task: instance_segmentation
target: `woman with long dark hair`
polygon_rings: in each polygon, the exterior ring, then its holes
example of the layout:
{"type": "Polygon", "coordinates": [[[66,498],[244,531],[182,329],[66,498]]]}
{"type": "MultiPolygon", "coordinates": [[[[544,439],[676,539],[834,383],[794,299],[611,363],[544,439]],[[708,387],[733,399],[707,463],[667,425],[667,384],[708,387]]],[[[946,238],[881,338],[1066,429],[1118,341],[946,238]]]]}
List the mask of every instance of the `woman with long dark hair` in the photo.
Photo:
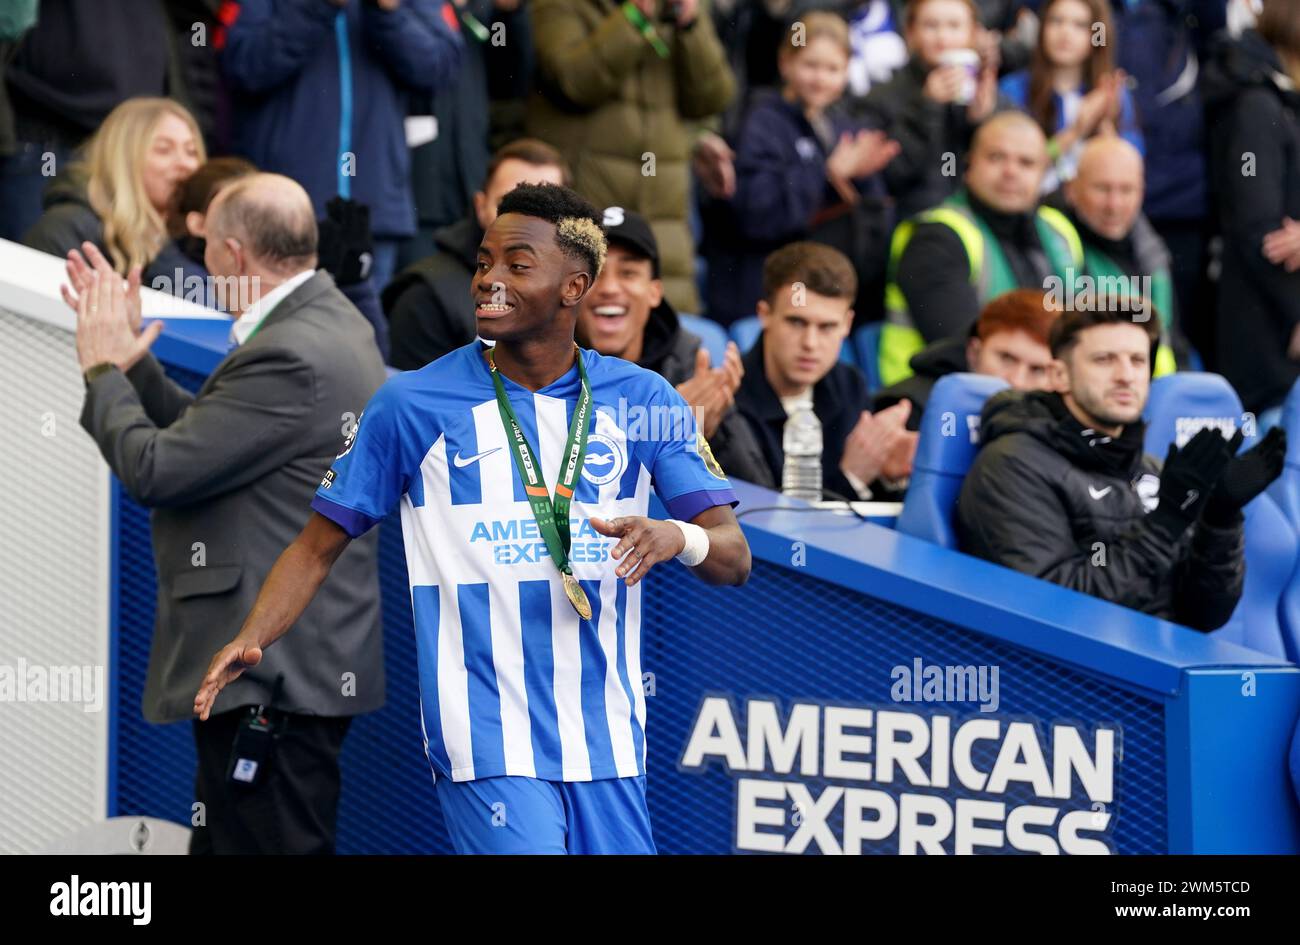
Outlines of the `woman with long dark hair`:
{"type": "Polygon", "coordinates": [[[1040,9],[1039,37],[1028,69],[1014,72],[1000,80],[1000,92],[1013,104],[1029,112],[1048,137],[1048,150],[1056,166],[1044,178],[1044,193],[1073,176],[1083,141],[1097,133],[1118,133],[1143,153],[1144,143],[1122,71],[1115,68],[1111,38],[1112,22],[1109,0],[1047,0],[1040,9]]]}

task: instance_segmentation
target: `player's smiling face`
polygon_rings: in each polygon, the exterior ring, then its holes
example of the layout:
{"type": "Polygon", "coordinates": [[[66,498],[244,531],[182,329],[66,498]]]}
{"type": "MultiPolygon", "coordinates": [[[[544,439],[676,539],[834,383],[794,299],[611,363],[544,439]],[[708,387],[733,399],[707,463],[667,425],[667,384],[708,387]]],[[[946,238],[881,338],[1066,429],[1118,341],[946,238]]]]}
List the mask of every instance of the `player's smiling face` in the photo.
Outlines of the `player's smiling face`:
{"type": "Polygon", "coordinates": [[[590,285],[590,276],[581,270],[581,263],[564,253],[555,243],[555,226],[542,219],[517,213],[508,213],[498,217],[486,231],[478,251],[477,272],[472,284],[477,332],[481,338],[497,341],[511,340],[543,333],[556,322],[556,314],[576,306],[590,285]]]}

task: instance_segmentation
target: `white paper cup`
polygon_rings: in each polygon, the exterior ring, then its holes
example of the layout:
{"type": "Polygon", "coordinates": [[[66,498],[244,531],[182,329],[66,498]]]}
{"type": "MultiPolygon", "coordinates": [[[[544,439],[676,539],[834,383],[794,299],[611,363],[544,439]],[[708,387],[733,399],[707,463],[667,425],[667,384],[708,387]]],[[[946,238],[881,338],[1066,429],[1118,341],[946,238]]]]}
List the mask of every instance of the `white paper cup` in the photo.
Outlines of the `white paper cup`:
{"type": "Polygon", "coordinates": [[[973,100],[976,90],[980,64],[980,59],[978,53],[970,49],[954,49],[943,52],[939,57],[939,66],[957,66],[963,69],[965,77],[958,95],[954,100],[955,104],[967,105],[973,100]]]}

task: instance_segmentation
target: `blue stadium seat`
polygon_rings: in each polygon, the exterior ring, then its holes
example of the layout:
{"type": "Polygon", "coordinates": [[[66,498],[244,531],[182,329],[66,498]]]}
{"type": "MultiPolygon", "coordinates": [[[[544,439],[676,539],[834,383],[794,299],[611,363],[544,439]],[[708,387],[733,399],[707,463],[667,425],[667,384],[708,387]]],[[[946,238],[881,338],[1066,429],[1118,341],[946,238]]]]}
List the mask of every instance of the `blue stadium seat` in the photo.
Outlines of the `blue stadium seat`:
{"type": "Polygon", "coordinates": [[[1281,424],[1287,436],[1288,448],[1283,474],[1271,486],[1269,492],[1295,529],[1300,533],[1300,383],[1296,383],[1285,401],[1281,424]]]}
{"type": "MultiPolygon", "coordinates": [[[[1246,578],[1241,600],[1230,621],[1214,635],[1273,655],[1285,656],[1300,628],[1300,589],[1290,590],[1300,545],[1295,528],[1274,500],[1265,494],[1246,508],[1246,578]],[[1296,619],[1291,625],[1284,621],[1290,596],[1296,619]]],[[[1182,372],[1153,380],[1145,415],[1147,423],[1145,450],[1163,461],[1171,442],[1182,445],[1202,427],[1213,424],[1228,432],[1243,424],[1243,410],[1238,396],[1224,377],[1212,373],[1182,372]]],[[[1251,435],[1243,440],[1242,450],[1258,441],[1253,425],[1247,428],[1251,435]]]]}
{"type": "Polygon", "coordinates": [[[761,325],[758,316],[749,316],[733,322],[730,327],[730,336],[736,343],[742,353],[748,352],[755,344],[761,332],[761,325]]]}
{"type": "Polygon", "coordinates": [[[725,328],[712,320],[699,316],[683,314],[678,314],[681,326],[701,338],[705,348],[709,353],[711,365],[716,366],[720,365],[725,357],[725,353],[728,336],[725,328]]]}
{"type": "MultiPolygon", "coordinates": [[[[730,330],[731,337],[736,343],[742,354],[749,351],[756,342],[761,332],[761,326],[759,318],[755,315],[740,319],[732,323],[730,330]]],[[[864,369],[851,335],[842,345],[839,358],[840,361],[864,369]]]]}
{"type": "Polygon", "coordinates": [[[1246,576],[1241,600],[1228,623],[1214,632],[1214,636],[1275,656],[1296,660],[1300,641],[1300,588],[1293,580],[1300,543],[1296,532],[1272,498],[1265,493],[1246,508],[1246,576]]]}
{"type": "Polygon", "coordinates": [[[879,368],[879,347],[883,322],[873,322],[865,325],[856,331],[851,339],[857,354],[857,364],[866,377],[869,391],[874,393],[883,386],[879,368]]]}
{"type": "MultiPolygon", "coordinates": [[[[1147,424],[1145,451],[1163,461],[1171,442],[1182,445],[1203,426],[1217,424],[1224,432],[1231,433],[1243,424],[1243,411],[1238,397],[1226,379],[1217,374],[1196,372],[1180,372],[1156,379],[1152,382],[1144,416],[1147,424]]],[[[1243,441],[1243,449],[1248,448],[1258,440],[1252,424],[1246,431],[1249,435],[1243,441]]]]}
{"type": "MultiPolygon", "coordinates": [[[[1300,382],[1292,388],[1284,405],[1281,424],[1287,435],[1288,446],[1285,465],[1281,475],[1270,488],[1268,493],[1287,520],[1293,533],[1300,534],[1300,382]]],[[[1300,661],[1300,568],[1297,568],[1282,596],[1281,617],[1284,633],[1284,642],[1288,648],[1288,657],[1294,662],[1300,661]]]]}
{"type": "Polygon", "coordinates": [[[1000,378],[969,373],[954,373],[941,378],[934,386],[921,421],[920,435],[911,478],[896,530],[948,548],[956,549],[955,513],[962,482],[978,450],[978,420],[985,400],[1008,385],[1000,378]]]}

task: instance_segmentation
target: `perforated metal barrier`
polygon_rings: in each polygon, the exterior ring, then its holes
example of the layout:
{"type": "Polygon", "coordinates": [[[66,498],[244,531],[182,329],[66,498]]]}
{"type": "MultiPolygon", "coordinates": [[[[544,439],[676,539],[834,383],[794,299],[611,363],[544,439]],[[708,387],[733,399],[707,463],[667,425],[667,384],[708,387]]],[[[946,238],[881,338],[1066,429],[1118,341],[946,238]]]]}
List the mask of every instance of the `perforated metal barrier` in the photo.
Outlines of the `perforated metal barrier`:
{"type": "Polygon", "coordinates": [[[104,814],[110,677],[107,670],[108,476],[94,444],[78,426],[83,391],[72,336],[58,328],[0,309],[0,351],[4,351],[0,387],[5,432],[0,457],[0,495],[5,496],[5,520],[0,539],[0,853],[34,852],[104,814]]]}

